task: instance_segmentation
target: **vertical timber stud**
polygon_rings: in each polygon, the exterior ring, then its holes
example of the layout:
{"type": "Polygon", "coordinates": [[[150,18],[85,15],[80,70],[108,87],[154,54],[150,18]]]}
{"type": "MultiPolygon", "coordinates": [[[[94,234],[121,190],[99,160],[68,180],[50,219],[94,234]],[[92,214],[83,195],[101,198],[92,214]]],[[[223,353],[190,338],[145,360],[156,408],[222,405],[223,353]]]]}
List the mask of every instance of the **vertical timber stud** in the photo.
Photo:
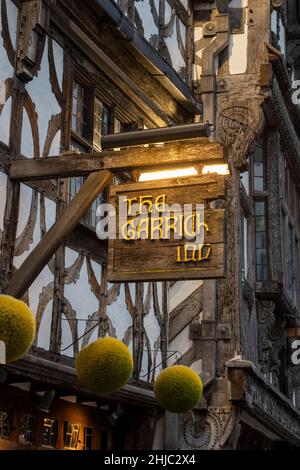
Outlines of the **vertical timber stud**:
{"type": "MultiPolygon", "coordinates": [[[[50,350],[56,352],[60,352],[62,330],[61,321],[63,309],[64,296],[65,250],[65,244],[61,244],[55,254],[54,267],[55,271],[54,282],[54,290],[55,294],[53,300],[50,346],[50,350]]],[[[65,152],[69,149],[69,145],[71,138],[71,122],[73,74],[74,65],[68,46],[64,52],[64,62],[62,106],[61,130],[61,153],[65,152]]],[[[67,198],[69,179],[58,179],[57,184],[57,200],[56,221],[63,215],[67,202],[67,198]]]]}
{"type": "Polygon", "coordinates": [[[67,239],[70,234],[75,228],[98,196],[109,184],[112,177],[112,173],[108,171],[101,171],[99,172],[91,173],[77,194],[66,208],[63,214],[51,228],[27,258],[18,271],[13,276],[5,292],[7,294],[19,298],[23,296],[26,291],[42,270],[62,243],[67,239]]]}

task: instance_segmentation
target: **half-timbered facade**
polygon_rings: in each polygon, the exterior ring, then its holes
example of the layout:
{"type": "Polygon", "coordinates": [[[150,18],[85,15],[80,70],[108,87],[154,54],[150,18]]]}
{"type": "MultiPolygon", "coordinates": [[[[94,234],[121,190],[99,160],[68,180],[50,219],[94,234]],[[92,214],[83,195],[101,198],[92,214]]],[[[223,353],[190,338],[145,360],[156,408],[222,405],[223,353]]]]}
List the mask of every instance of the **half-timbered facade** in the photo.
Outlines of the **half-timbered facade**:
{"type": "MultiPolygon", "coordinates": [[[[273,449],[282,444],[300,446],[300,366],[292,363],[293,344],[300,335],[300,135],[297,87],[300,51],[300,11],[297,0],[88,0],[1,0],[0,30],[0,291],[25,299],[36,315],[37,329],[35,342],[29,353],[16,363],[0,366],[0,449],[38,448],[69,449],[273,449]],[[222,144],[230,166],[225,205],[228,214],[226,244],[226,278],[221,280],[119,283],[110,284],[107,277],[107,244],[96,235],[98,205],[107,199],[110,186],[138,179],[140,169],[136,163],[100,172],[88,159],[83,172],[64,167],[67,157],[84,165],[81,155],[100,153],[104,136],[116,133],[194,123],[210,122],[212,133],[207,143],[222,144]],[[73,361],[80,349],[91,341],[107,335],[120,339],[133,351],[134,371],[130,384],[113,396],[101,397],[86,391],[77,381],[73,361]],[[154,398],[153,381],[162,368],[175,363],[188,365],[200,375],[204,383],[204,398],[191,415],[174,415],[163,411],[154,398]],[[33,174],[43,158],[51,172],[33,174]],[[62,172],[49,163],[50,157],[62,158],[62,172]],[[80,198],[84,187],[90,197],[80,198]]],[[[109,150],[129,159],[142,158],[143,147],[109,150]]],[[[171,160],[182,143],[164,146],[171,160]]],[[[190,139],[185,144],[192,154],[199,143],[190,139]]]]}

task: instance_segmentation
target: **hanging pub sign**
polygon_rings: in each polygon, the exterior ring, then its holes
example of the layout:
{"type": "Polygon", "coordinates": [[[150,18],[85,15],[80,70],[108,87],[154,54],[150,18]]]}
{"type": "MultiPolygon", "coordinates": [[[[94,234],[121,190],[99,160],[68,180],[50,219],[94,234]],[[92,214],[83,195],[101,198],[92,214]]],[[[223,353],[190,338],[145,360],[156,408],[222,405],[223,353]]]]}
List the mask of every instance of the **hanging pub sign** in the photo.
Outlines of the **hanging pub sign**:
{"type": "Polygon", "coordinates": [[[203,176],[117,185],[112,187],[110,193],[110,208],[109,221],[116,221],[109,229],[108,280],[113,282],[174,280],[187,279],[210,279],[223,278],[225,274],[225,212],[223,200],[225,196],[225,177],[217,174],[208,174],[203,176]]]}

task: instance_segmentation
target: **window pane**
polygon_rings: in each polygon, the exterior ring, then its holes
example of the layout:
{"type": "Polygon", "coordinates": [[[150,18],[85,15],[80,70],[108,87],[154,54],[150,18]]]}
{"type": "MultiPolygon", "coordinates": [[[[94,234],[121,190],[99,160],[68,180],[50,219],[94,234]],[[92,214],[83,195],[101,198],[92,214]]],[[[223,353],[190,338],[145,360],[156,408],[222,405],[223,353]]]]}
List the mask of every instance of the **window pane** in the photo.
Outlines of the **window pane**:
{"type": "Polygon", "coordinates": [[[68,448],[76,448],[77,446],[78,439],[79,433],[79,425],[68,422],[64,422],[64,446],[68,448]]]}
{"type": "Polygon", "coordinates": [[[264,150],[262,145],[260,142],[260,144],[256,149],[254,154],[253,163],[254,185],[254,190],[257,191],[264,191],[265,187],[265,171],[264,164],[265,166],[264,157],[264,150]]]}
{"type": "Polygon", "coordinates": [[[259,233],[256,233],[256,248],[259,249],[266,248],[266,234],[263,232],[259,233]]]}
{"type": "Polygon", "coordinates": [[[259,281],[263,281],[267,280],[267,266],[263,265],[257,265],[257,280],[259,281]]]}
{"type": "Polygon", "coordinates": [[[109,134],[110,120],[110,113],[109,109],[105,106],[103,104],[98,98],[95,98],[94,109],[94,121],[93,140],[93,144],[96,149],[101,150],[101,136],[109,134]]]}
{"type": "Polygon", "coordinates": [[[2,410],[0,412],[0,438],[8,438],[10,434],[10,413],[6,411],[2,410]]]}
{"type": "Polygon", "coordinates": [[[259,232],[264,232],[266,230],[265,221],[265,217],[263,216],[264,217],[258,216],[260,217],[256,217],[256,231],[259,232]]]}
{"type": "Polygon", "coordinates": [[[267,280],[267,244],[266,221],[266,205],[264,201],[256,201],[255,204],[255,227],[256,235],[255,233],[256,249],[256,266],[257,280],[262,281],[267,280]]]}
{"type": "Polygon", "coordinates": [[[33,435],[35,422],[35,418],[32,416],[28,415],[24,415],[21,420],[21,433],[20,431],[19,441],[25,443],[32,443],[33,439],[33,435]]]}
{"type": "Polygon", "coordinates": [[[263,201],[261,202],[256,202],[255,205],[255,212],[256,216],[264,216],[265,214],[265,202],[263,201]]]}
{"type": "Polygon", "coordinates": [[[265,249],[257,249],[256,252],[256,259],[257,265],[266,265],[267,256],[266,251],[265,249]]]}
{"type": "Polygon", "coordinates": [[[264,175],[264,166],[262,162],[254,162],[254,176],[259,177],[263,177],[264,175]]]}
{"type": "Polygon", "coordinates": [[[84,138],[88,138],[88,97],[87,90],[82,86],[75,82],[74,81],[73,88],[72,113],[72,129],[75,133],[84,138]]]}
{"type": "Polygon", "coordinates": [[[254,161],[257,162],[263,162],[264,158],[263,148],[261,144],[259,144],[261,145],[257,147],[254,154],[254,161]]]}
{"type": "Polygon", "coordinates": [[[84,450],[92,450],[93,446],[93,428],[89,427],[86,427],[84,430],[84,450]]]}
{"type": "Polygon", "coordinates": [[[57,433],[57,420],[49,419],[44,419],[43,427],[42,440],[42,445],[47,446],[55,447],[56,443],[57,433]]]}
{"type": "Polygon", "coordinates": [[[259,177],[254,177],[254,190],[257,191],[264,191],[264,179],[259,177]]]}

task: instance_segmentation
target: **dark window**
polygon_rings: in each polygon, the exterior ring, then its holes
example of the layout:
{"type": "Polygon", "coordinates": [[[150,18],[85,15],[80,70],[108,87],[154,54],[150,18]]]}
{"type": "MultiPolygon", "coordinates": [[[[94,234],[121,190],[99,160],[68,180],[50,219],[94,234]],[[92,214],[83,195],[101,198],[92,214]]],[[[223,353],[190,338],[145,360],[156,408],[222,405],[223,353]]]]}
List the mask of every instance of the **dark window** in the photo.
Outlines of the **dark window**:
{"type": "Polygon", "coordinates": [[[55,447],[56,446],[57,432],[57,420],[56,420],[45,418],[43,423],[42,444],[42,445],[51,447],[55,447]]]}
{"type": "Polygon", "coordinates": [[[266,216],[266,205],[265,201],[255,201],[255,223],[256,245],[256,263],[257,281],[263,281],[267,280],[267,239],[266,216]]]}
{"type": "Polygon", "coordinates": [[[242,212],[241,225],[241,242],[242,256],[241,261],[242,273],[244,278],[248,278],[248,220],[244,215],[242,212]]]}
{"type": "Polygon", "coordinates": [[[109,450],[109,432],[106,430],[101,430],[100,435],[100,450],[104,451],[109,450]]]}
{"type": "MultiPolygon", "coordinates": [[[[113,113],[111,109],[102,102],[99,98],[94,96],[94,90],[79,83],[75,80],[73,86],[72,123],[72,136],[71,149],[79,153],[88,153],[92,151],[101,151],[101,137],[111,132],[114,132],[114,128],[121,129],[121,124],[116,118],[114,125],[113,113]]],[[[97,223],[97,218],[96,213],[98,206],[106,200],[106,192],[105,192],[95,200],[86,216],[81,222],[95,230],[97,223]]],[[[69,200],[73,198],[85,181],[85,177],[70,178],[69,187],[69,200]]]]}
{"type": "Polygon", "coordinates": [[[94,431],[92,427],[85,427],[84,430],[84,450],[92,450],[93,448],[93,431],[94,431]]]}
{"type": "Polygon", "coordinates": [[[259,142],[253,156],[253,183],[254,191],[257,192],[263,192],[265,189],[265,166],[264,149],[263,145],[259,142]]]}
{"type": "Polygon", "coordinates": [[[0,410],[0,438],[9,438],[10,434],[11,420],[11,413],[5,410],[0,410]]]}
{"type": "Polygon", "coordinates": [[[80,426],[77,424],[72,423],[65,421],[64,424],[64,447],[70,449],[75,449],[77,446],[79,434],[80,426]]]}
{"type": "Polygon", "coordinates": [[[93,137],[93,147],[97,150],[101,150],[101,137],[110,133],[110,126],[111,114],[108,108],[97,98],[95,98],[94,107],[94,114],[93,137]]]}
{"type": "Polygon", "coordinates": [[[31,415],[23,415],[21,421],[21,433],[20,431],[19,441],[23,443],[33,443],[35,424],[35,417],[31,415]]]}
{"type": "Polygon", "coordinates": [[[89,136],[89,96],[88,89],[84,86],[75,81],[74,81],[73,85],[72,108],[72,131],[79,136],[87,140],[89,136]]]}

